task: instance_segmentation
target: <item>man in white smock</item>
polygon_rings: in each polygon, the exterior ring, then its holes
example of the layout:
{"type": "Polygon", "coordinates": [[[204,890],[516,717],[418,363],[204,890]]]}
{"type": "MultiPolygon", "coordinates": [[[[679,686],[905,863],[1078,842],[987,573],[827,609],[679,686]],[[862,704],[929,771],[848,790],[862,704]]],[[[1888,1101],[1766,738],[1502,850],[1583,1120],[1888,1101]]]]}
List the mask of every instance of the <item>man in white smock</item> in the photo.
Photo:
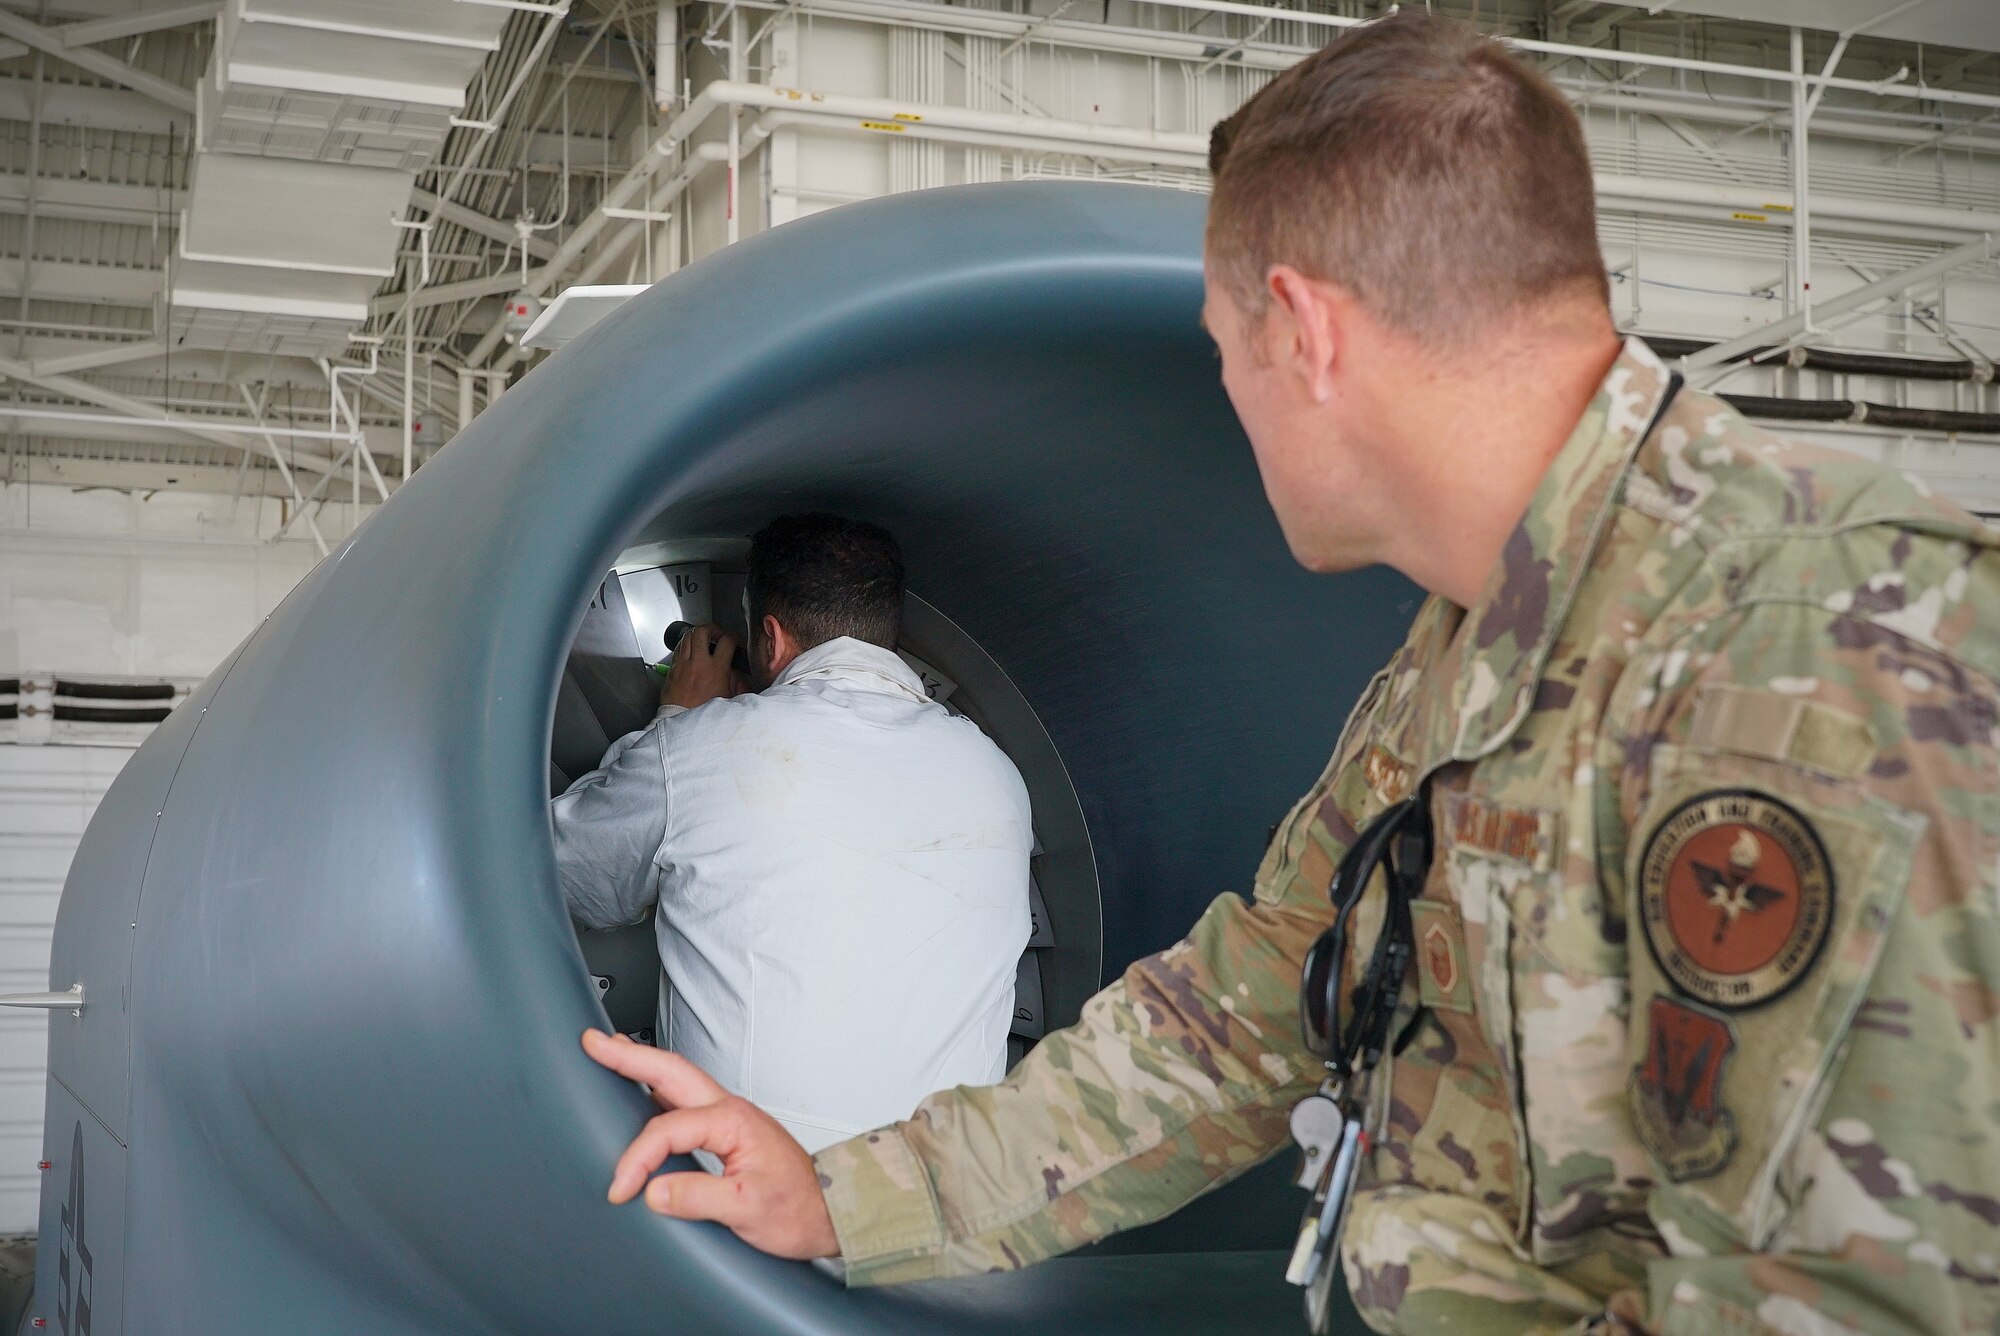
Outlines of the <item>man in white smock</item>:
{"type": "Polygon", "coordinates": [[[735,641],[717,626],[694,627],[681,640],[653,724],[614,743],[601,765],[551,802],[557,864],[571,913],[593,928],[637,924],[654,905],[664,974],[658,1039],[776,1117],[810,1151],[906,1116],[927,1093],[958,1084],[992,1084],[1004,1074],[1017,959],[1029,938],[1030,805],[1015,766],[975,725],[929,700],[918,677],[897,654],[904,571],[896,541],[879,527],[824,514],[776,519],[752,538],[746,596],[752,693],[731,672],[735,641]]]}

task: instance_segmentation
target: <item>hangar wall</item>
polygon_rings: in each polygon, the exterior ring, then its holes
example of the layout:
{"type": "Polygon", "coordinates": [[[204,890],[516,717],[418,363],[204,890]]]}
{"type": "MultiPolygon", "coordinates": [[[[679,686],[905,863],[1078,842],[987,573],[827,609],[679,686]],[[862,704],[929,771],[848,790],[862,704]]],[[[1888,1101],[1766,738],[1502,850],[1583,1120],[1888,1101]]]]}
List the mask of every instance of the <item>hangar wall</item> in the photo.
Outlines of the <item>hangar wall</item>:
{"type": "MultiPolygon", "coordinates": [[[[318,554],[302,536],[271,543],[267,538],[283,520],[281,502],[164,490],[147,493],[17,484],[0,491],[0,677],[167,678],[186,685],[205,677],[310,570],[318,554]]],[[[100,729],[81,746],[14,718],[0,720],[0,992],[32,992],[45,988],[56,907],[72,856],[97,803],[148,729],[138,725],[100,729]]],[[[34,1230],[41,1186],[39,1173],[48,1023],[40,1012],[0,1011],[0,1235],[34,1230]]],[[[328,516],[330,526],[345,518],[336,507],[328,516]]]]}

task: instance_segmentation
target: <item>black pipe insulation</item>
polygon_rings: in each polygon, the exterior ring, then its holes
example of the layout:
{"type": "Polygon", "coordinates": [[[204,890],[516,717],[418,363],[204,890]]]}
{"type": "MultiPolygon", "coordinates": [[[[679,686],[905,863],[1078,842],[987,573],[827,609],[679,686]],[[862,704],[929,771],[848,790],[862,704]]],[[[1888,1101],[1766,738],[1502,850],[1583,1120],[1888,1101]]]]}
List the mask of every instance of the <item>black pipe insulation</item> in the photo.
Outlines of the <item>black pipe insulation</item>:
{"type": "Polygon", "coordinates": [[[20,691],[20,678],[0,678],[0,695],[17,695],[20,691]]]}
{"type": "Polygon", "coordinates": [[[171,700],[178,692],[171,683],[86,683],[57,678],[54,685],[55,694],[85,699],[122,700],[171,700]]]}
{"type": "Polygon", "coordinates": [[[130,708],[67,705],[58,703],[53,706],[54,719],[81,722],[130,724],[141,723],[158,723],[165,720],[172,711],[168,707],[130,708]]]}
{"type": "MultiPolygon", "coordinates": [[[[1938,359],[1879,353],[1840,351],[1801,347],[1788,350],[1765,346],[1748,350],[1731,361],[1771,365],[1785,365],[1833,373],[1866,375],[1908,379],[1983,383],[1994,378],[1992,366],[1965,359],[1938,359]]],[[[1672,361],[1715,346],[1712,340],[1658,336],[1640,336],[1664,360],[1672,361]]]]}
{"type": "Polygon", "coordinates": [[[0,702],[0,720],[15,719],[19,717],[19,707],[16,702],[0,702]]]}
{"type": "Polygon", "coordinates": [[[1724,394],[1719,396],[1747,417],[1798,422],[1846,422],[1852,420],[1854,404],[1845,400],[1811,400],[1749,395],[1724,394]]]}
{"type": "Polygon", "coordinates": [[[1900,406],[1839,399],[1797,399],[1724,393],[1719,396],[1747,417],[1792,422],[1843,422],[1898,429],[1980,434],[2000,434],[2000,413],[1983,413],[1900,406]]]}

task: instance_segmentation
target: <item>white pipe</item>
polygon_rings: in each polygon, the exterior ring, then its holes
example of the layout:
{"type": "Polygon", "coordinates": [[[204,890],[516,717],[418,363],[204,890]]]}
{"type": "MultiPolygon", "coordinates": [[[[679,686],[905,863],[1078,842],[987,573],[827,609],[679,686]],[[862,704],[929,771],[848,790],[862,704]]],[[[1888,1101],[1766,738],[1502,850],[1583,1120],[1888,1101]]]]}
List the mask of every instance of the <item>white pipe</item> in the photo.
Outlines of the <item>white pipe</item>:
{"type": "Polygon", "coordinates": [[[401,482],[407,482],[413,471],[414,437],[413,372],[413,336],[411,324],[406,320],[404,329],[405,355],[403,361],[402,426],[402,465],[401,482]]]}
{"type": "Polygon", "coordinates": [[[243,424],[223,419],[176,417],[152,417],[86,413],[71,410],[20,405],[0,405],[0,418],[44,419],[98,423],[125,426],[140,426],[235,434],[332,440],[351,442],[354,438],[352,432],[280,428],[243,424]]]}
{"type": "MultiPolygon", "coordinates": [[[[369,362],[366,367],[334,365],[329,359],[319,359],[319,365],[328,377],[330,393],[329,414],[333,426],[338,415],[345,415],[350,425],[350,437],[363,455],[367,456],[368,469],[381,500],[388,500],[388,488],[363,441],[357,416],[341,391],[339,381],[344,374],[358,379],[374,375],[379,369],[380,336],[365,337],[355,335],[355,341],[365,341],[369,351],[369,362]]],[[[358,461],[355,466],[354,485],[358,494],[360,467],[358,461]]]]}
{"type": "MultiPolygon", "coordinates": [[[[1811,202],[1809,190],[1808,147],[1811,104],[1805,83],[1799,77],[1792,85],[1791,163],[1793,211],[1792,310],[1801,317],[1803,331],[1811,331],[1811,267],[1810,224],[1811,202]]],[[[1804,66],[1802,29],[1792,26],[1789,36],[1791,66],[1796,76],[1803,76],[1804,66]]]]}
{"type": "MultiPolygon", "coordinates": [[[[1679,117],[1692,121],[1757,128],[1783,118],[1785,111],[1778,104],[1746,99],[1721,101],[1651,92],[1636,88],[1612,90],[1613,85],[1591,85],[1563,78],[1557,85],[1589,101],[1581,110],[1679,117]]],[[[1826,114],[1815,114],[1813,121],[1820,134],[1863,142],[1903,145],[1914,150],[1950,140],[1956,150],[2000,152],[2000,134],[1978,135],[1975,129],[1989,120],[1966,120],[1947,130],[1826,114]]]]}
{"type": "MultiPolygon", "coordinates": [[[[742,157],[740,117],[732,105],[727,112],[728,171],[726,209],[726,242],[733,245],[740,239],[740,180],[742,157]]],[[[731,82],[745,84],[747,68],[747,53],[744,48],[744,24],[742,10],[731,9],[728,64],[731,82]]]]}
{"type": "MultiPolygon", "coordinates": [[[[1599,173],[1594,178],[1600,200],[1681,205],[1710,205],[1720,210],[1756,213],[1793,211],[1795,200],[1789,191],[1754,192],[1746,188],[1706,183],[1599,173]]],[[[1839,196],[1815,195],[1810,204],[1818,220],[1841,219],[1904,227],[1921,227],[1956,238],[1974,237],[1990,232],[2000,232],[2000,212],[1967,210],[1839,196]]]]}
{"type": "Polygon", "coordinates": [[[653,93],[656,106],[663,113],[668,113],[680,97],[678,0],[657,0],[655,15],[654,83],[653,93]]]}
{"type": "Polygon", "coordinates": [[[1085,155],[1155,166],[1194,169],[1206,167],[1206,151],[1178,151],[1165,147],[1108,151],[1065,137],[1006,133],[929,123],[883,123],[864,124],[851,119],[791,111],[773,111],[759,120],[771,122],[772,128],[799,127],[878,138],[892,135],[902,138],[1048,154],[1085,155]],[[877,128],[894,124],[894,129],[877,128]]]}

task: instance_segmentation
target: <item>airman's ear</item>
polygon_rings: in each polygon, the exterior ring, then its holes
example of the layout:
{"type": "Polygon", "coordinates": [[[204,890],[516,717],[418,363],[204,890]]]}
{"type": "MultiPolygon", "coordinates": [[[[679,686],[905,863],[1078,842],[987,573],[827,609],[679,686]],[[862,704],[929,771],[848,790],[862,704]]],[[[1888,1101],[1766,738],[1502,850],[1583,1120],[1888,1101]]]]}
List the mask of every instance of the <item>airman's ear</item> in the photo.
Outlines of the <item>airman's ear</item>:
{"type": "Polygon", "coordinates": [[[1265,276],[1269,301],[1263,334],[1269,361],[1292,372],[1314,402],[1324,404],[1333,397],[1333,371],[1341,352],[1348,295],[1339,285],[1307,276],[1291,265],[1272,265],[1265,276]]]}

